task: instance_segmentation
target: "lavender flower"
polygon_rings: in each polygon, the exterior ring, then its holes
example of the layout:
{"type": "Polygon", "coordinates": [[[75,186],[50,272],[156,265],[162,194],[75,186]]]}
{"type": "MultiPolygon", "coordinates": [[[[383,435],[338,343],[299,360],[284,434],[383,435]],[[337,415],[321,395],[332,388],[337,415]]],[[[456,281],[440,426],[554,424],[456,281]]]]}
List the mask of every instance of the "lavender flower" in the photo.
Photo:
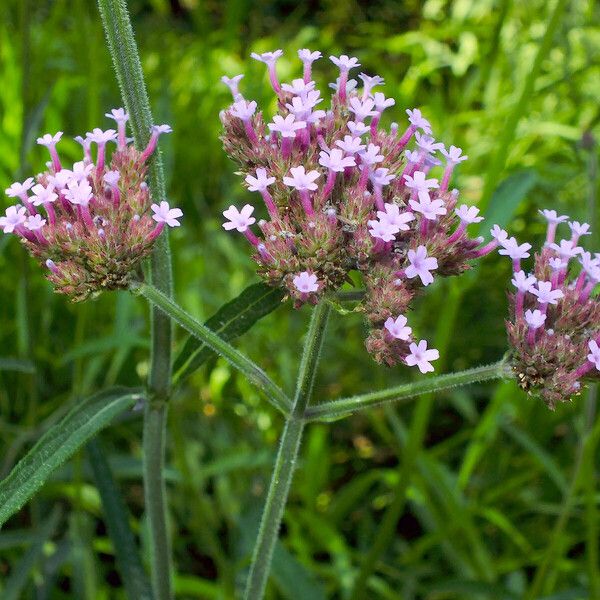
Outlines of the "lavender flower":
{"type": "MultiPolygon", "coordinates": [[[[535,254],[533,274],[528,275],[521,269],[520,258],[528,257],[530,244],[518,245],[515,239],[497,235],[503,247],[499,253],[520,257],[514,267],[515,272],[512,282],[517,291],[511,294],[511,319],[506,323],[511,349],[512,366],[520,386],[530,394],[540,395],[551,409],[559,402],[565,402],[580,393],[582,380],[599,379],[597,344],[600,339],[600,302],[591,295],[600,278],[597,258],[577,247],[572,240],[554,241],[559,224],[567,221],[568,217],[558,215],[554,210],[539,211],[548,220],[549,228],[543,248],[535,254]]],[[[574,235],[587,234],[589,226],[572,223],[570,228],[574,235]]]]}
{"type": "Polygon", "coordinates": [[[57,291],[76,301],[84,300],[105,290],[125,289],[138,274],[140,263],[152,250],[154,240],[166,225],[177,226],[182,211],[170,208],[166,202],[151,206],[148,187],[145,183],[146,161],[154,150],[159,135],[171,130],[169,126],[160,126],[152,128],[149,146],[141,153],[128,143],[125,127],[129,117],[121,107],[105,114],[116,122],[118,130],[95,128],[84,137],[75,138],[83,146],[83,160],[75,162],[71,168],[63,168],[56,147],[63,134],[45,134],[36,141],[48,149],[51,159],[48,170],[22,183],[14,183],[5,191],[9,197],[18,198],[23,204],[7,208],[5,217],[0,217],[0,228],[7,234],[12,233],[18,236],[25,247],[47,270],[47,276],[57,291]],[[118,141],[116,150],[107,159],[106,147],[109,141],[118,141]],[[91,144],[96,144],[98,149],[96,163],[92,161],[91,144]]]}
{"type": "Polygon", "coordinates": [[[400,136],[397,123],[388,129],[381,124],[386,112],[396,102],[374,88],[383,84],[383,78],[360,73],[362,86],[358,93],[356,81],[347,79],[351,70],[360,65],[358,59],[344,55],[330,58],[340,69],[329,109],[317,109],[323,101],[313,79],[312,65],[322,54],[305,48],[298,52],[303,77],[279,84],[274,67],[281,51],[252,56],[268,65],[271,81],[277,95],[277,112],[265,117],[254,101],[243,99],[237,87],[233,88],[234,103],[222,113],[224,151],[235,161],[250,191],[261,194],[265,207],[228,208],[224,228],[244,234],[253,246],[259,274],[271,285],[284,287],[298,308],[304,303],[316,303],[322,296],[334,292],[350,279],[350,271],[360,272],[367,292],[360,305],[370,326],[366,346],[377,361],[390,365],[411,363],[429,371],[438,352],[417,344],[403,319],[415,295],[434,281],[434,277],[457,275],[470,268],[470,262],[492,251],[500,242],[495,240],[487,244],[468,235],[466,226],[481,222],[477,207],[457,206],[458,191],[448,191],[429,170],[438,168],[441,149],[446,155],[446,186],[451,177],[450,167],[466,159],[455,145],[446,152],[444,144],[433,139],[431,126],[417,107],[408,110],[407,130],[400,136]],[[254,213],[262,211],[269,219],[262,220],[254,213]]]}

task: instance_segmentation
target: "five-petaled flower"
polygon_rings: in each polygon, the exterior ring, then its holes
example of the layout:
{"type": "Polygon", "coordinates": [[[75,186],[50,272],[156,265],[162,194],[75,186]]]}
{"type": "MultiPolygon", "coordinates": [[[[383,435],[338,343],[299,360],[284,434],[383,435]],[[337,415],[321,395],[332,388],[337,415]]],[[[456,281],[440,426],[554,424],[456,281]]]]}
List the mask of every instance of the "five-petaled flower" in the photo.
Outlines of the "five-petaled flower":
{"type": "Polygon", "coordinates": [[[412,332],[412,328],[407,325],[407,319],[404,315],[400,315],[395,319],[391,316],[385,321],[384,326],[387,331],[393,338],[406,341],[410,339],[412,332]]]}
{"type": "Polygon", "coordinates": [[[297,290],[302,293],[306,294],[318,291],[319,287],[317,276],[313,273],[305,271],[298,274],[293,277],[293,283],[297,290]]]}
{"type": "Polygon", "coordinates": [[[20,225],[24,224],[27,219],[26,208],[22,206],[9,206],[5,212],[5,216],[0,217],[0,226],[3,230],[4,233],[13,233],[20,225]]]}
{"type": "Polygon", "coordinates": [[[176,227],[180,226],[178,219],[184,215],[180,208],[171,208],[167,201],[161,201],[160,204],[152,204],[151,209],[153,212],[152,218],[158,223],[164,223],[171,227],[176,227]]]}
{"type": "Polygon", "coordinates": [[[222,225],[225,230],[230,230],[235,229],[239,232],[243,233],[253,224],[257,221],[255,218],[251,216],[254,210],[253,205],[245,204],[240,212],[235,206],[231,205],[227,210],[223,211],[223,216],[228,220],[222,225]]]}
{"type": "Polygon", "coordinates": [[[276,181],[275,177],[268,177],[266,168],[257,168],[256,171],[256,177],[249,175],[246,176],[245,180],[248,185],[249,191],[258,191],[260,192],[266,190],[268,186],[272,185],[276,181]]]}
{"type": "Polygon", "coordinates": [[[436,270],[438,267],[438,260],[434,257],[428,257],[426,246],[420,245],[414,250],[412,249],[408,250],[407,257],[410,264],[405,271],[406,276],[410,279],[418,276],[424,286],[427,286],[433,282],[434,278],[430,271],[436,270]]]}
{"type": "Polygon", "coordinates": [[[406,356],[405,361],[408,366],[417,366],[421,373],[434,372],[434,367],[429,363],[431,361],[439,359],[439,351],[436,349],[427,349],[427,340],[422,340],[417,343],[411,343],[409,347],[410,353],[406,356]]]}
{"type": "Polygon", "coordinates": [[[304,166],[290,168],[291,177],[287,176],[283,177],[283,182],[288,186],[293,187],[298,190],[308,190],[313,191],[319,188],[315,182],[321,175],[318,171],[314,170],[306,172],[304,166]]]}

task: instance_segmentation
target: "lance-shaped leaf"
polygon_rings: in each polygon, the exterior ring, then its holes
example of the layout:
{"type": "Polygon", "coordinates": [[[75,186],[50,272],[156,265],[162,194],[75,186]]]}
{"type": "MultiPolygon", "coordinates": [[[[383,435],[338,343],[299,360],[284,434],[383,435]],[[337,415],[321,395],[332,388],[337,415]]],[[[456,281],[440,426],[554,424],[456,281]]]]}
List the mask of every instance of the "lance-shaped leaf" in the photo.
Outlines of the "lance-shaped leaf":
{"type": "MultiPolygon", "coordinates": [[[[280,306],[284,295],[281,289],[268,286],[262,283],[250,285],[235,298],[223,306],[209,319],[205,322],[205,326],[213,331],[226,341],[230,341],[246,332],[259,320],[280,306]]],[[[214,353],[206,344],[195,337],[190,335],[174,362],[174,383],[179,383],[197,369],[214,353]]]]}
{"type": "Polygon", "coordinates": [[[53,471],[67,460],[84,444],[92,437],[111,422],[115,417],[134,406],[143,397],[140,390],[128,388],[114,388],[94,395],[78,404],[61,420],[44,433],[35,445],[17,464],[6,478],[0,482],[0,526],[4,524],[8,518],[19,510],[43,485],[53,471]]]}

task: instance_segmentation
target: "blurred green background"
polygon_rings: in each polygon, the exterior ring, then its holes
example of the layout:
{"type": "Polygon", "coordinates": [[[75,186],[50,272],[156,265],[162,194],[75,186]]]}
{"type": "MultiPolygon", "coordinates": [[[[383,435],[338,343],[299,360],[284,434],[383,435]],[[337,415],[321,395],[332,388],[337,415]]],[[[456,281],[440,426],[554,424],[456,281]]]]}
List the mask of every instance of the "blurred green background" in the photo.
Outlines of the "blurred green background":
{"type": "MultiPolygon", "coordinates": [[[[175,132],[161,140],[171,201],[185,211],[183,226],[172,235],[177,300],[198,318],[206,318],[256,279],[244,239],[223,233],[220,214],[228,205],[250,199],[220,147],[218,114],[231,100],[219,77],[246,72],[241,89],[268,109],[274,104],[264,67],[249,58],[250,51],[285,50],[277,68],[283,81],[300,75],[297,47],[358,56],[365,72],[385,76],[385,94],[397,99],[390,118],[404,124],[404,108],[421,107],[439,140],[461,146],[469,157],[453,180],[467,202],[480,205],[488,215],[482,234],[498,221],[523,241],[540,242],[545,231],[536,210],[548,206],[599,227],[597,215],[600,70],[600,6],[593,0],[485,0],[273,1],[131,0],[130,5],[156,122],[171,124],[175,132]]],[[[349,598],[361,561],[373,543],[386,510],[401,507],[400,518],[386,521],[393,536],[369,581],[367,598],[446,600],[516,599],[525,597],[537,572],[536,598],[571,600],[600,598],[596,400],[593,390],[553,413],[508,382],[456,390],[308,428],[285,519],[268,598],[294,599],[349,598]],[[403,489],[399,473],[410,473],[403,489]]],[[[283,419],[222,361],[211,360],[178,390],[170,409],[168,461],[169,505],[178,598],[233,598],[243,581],[283,419]]],[[[126,293],[108,294],[88,304],[72,305],[55,294],[13,236],[0,237],[0,476],[4,477],[32,443],[78,399],[110,384],[141,385],[147,371],[148,339],[146,305],[126,293]]],[[[34,139],[45,132],[66,131],[60,149],[67,160],[79,160],[80,147],[68,138],[110,123],[102,114],[121,103],[95,4],[88,0],[4,0],[0,5],[0,189],[41,170],[47,157],[34,139]]],[[[1,598],[125,599],[100,497],[82,451],[0,532],[1,598]],[[53,506],[61,511],[50,525],[46,522],[53,506]]],[[[510,263],[493,254],[474,272],[455,280],[437,281],[417,303],[412,319],[415,330],[441,350],[440,371],[460,369],[499,359],[506,349],[504,327],[510,263]]],[[[386,387],[415,376],[411,370],[376,366],[363,348],[363,326],[359,315],[334,315],[315,394],[321,400],[386,387]]],[[[290,390],[309,313],[284,305],[259,323],[236,344],[290,390]]],[[[141,541],[142,560],[147,562],[140,460],[141,420],[137,412],[104,431],[99,439],[130,512],[130,524],[141,541]]],[[[333,65],[323,59],[314,66],[321,85],[336,77],[333,65]]]]}

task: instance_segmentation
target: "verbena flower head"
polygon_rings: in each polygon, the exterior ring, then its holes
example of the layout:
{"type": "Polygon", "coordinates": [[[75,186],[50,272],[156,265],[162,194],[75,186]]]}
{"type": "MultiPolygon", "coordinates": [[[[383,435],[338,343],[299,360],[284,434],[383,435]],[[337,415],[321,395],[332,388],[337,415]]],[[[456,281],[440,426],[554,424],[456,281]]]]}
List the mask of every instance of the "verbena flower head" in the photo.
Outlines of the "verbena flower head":
{"type": "Polygon", "coordinates": [[[366,345],[377,361],[392,365],[402,362],[428,372],[438,352],[427,348],[426,341],[415,342],[406,315],[414,295],[440,277],[457,275],[470,267],[470,261],[490,252],[498,242],[482,245],[481,238],[470,238],[466,227],[482,220],[475,207],[457,206],[458,192],[448,187],[455,166],[467,159],[455,145],[448,150],[432,137],[431,125],[417,108],[407,110],[408,120],[405,131],[400,133],[396,124],[386,130],[381,119],[396,103],[374,87],[383,85],[383,78],[360,73],[360,82],[349,78],[361,66],[356,58],[345,55],[329,57],[339,72],[328,108],[311,76],[314,61],[323,60],[320,53],[302,48],[298,68],[304,77],[280,84],[275,64],[282,51],[252,56],[265,63],[277,99],[278,113],[265,115],[253,100],[245,100],[235,87],[233,104],[222,112],[224,150],[235,161],[250,191],[260,194],[264,208],[248,203],[241,209],[231,206],[225,212],[224,229],[241,232],[253,247],[259,275],[271,285],[285,288],[297,307],[305,303],[315,303],[324,295],[334,292],[350,279],[351,271],[360,272],[367,292],[359,307],[365,314],[370,328],[366,345]],[[441,164],[438,175],[430,173],[441,164]]]}
{"type": "MultiPolygon", "coordinates": [[[[500,253],[513,259],[513,273],[511,297],[511,316],[507,323],[508,336],[511,347],[512,366],[520,386],[529,393],[540,395],[551,409],[559,402],[568,401],[579,392],[583,381],[600,379],[600,356],[597,349],[600,338],[600,303],[594,293],[596,285],[600,280],[600,260],[577,245],[578,238],[589,233],[589,225],[576,222],[568,223],[570,230],[569,238],[554,242],[559,226],[569,218],[552,210],[539,211],[548,222],[548,230],[544,246],[534,255],[532,273],[524,272],[520,260],[529,256],[530,243],[519,245],[515,239],[499,233],[503,230],[497,229],[497,239],[501,247],[500,253]]],[[[567,234],[566,224],[561,226],[567,234]]]]}
{"type": "Polygon", "coordinates": [[[161,199],[153,205],[145,180],[147,161],[155,150],[159,135],[171,131],[168,125],[154,126],[147,146],[141,153],[128,143],[126,136],[127,113],[120,107],[105,115],[116,122],[118,130],[96,128],[85,136],[76,138],[83,148],[84,157],[69,168],[63,167],[57,149],[63,133],[45,134],[36,141],[48,149],[51,159],[47,170],[23,182],[13,183],[4,193],[18,203],[7,207],[4,217],[0,217],[0,227],[5,234],[15,234],[48,273],[48,277],[58,292],[66,294],[74,301],[83,300],[102,291],[127,288],[141,261],[151,252],[154,242],[165,226],[178,226],[182,212],[161,199]],[[108,147],[114,143],[116,147],[107,160],[108,147]]]}

